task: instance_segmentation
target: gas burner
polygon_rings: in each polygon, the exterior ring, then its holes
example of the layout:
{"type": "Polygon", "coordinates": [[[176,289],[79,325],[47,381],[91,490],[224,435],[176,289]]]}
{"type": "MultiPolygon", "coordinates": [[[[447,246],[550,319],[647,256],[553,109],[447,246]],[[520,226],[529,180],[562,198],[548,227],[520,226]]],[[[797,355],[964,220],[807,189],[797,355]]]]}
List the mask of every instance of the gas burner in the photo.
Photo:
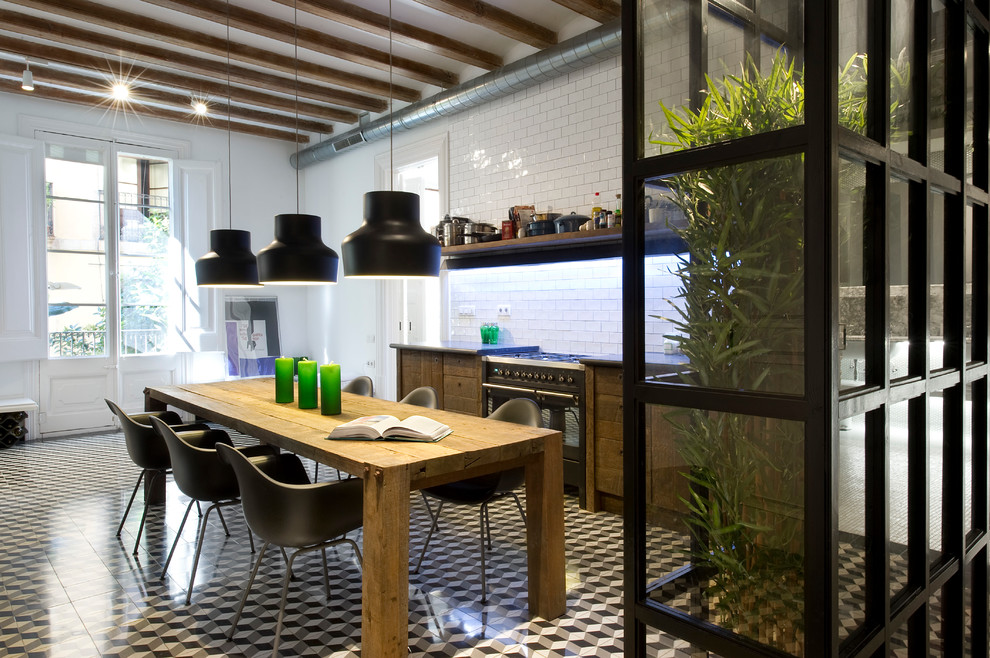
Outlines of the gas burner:
{"type": "Polygon", "coordinates": [[[579,355],[562,353],[540,352],[516,352],[489,356],[487,360],[494,361],[505,359],[513,359],[537,362],[572,363],[578,363],[581,358],[585,355],[579,355]]]}

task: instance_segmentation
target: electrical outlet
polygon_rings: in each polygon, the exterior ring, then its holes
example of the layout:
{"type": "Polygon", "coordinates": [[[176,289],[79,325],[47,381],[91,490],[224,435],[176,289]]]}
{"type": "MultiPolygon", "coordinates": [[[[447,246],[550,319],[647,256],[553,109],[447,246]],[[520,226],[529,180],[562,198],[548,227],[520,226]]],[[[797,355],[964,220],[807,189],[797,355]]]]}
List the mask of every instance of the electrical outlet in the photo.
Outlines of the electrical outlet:
{"type": "Polygon", "coordinates": [[[366,362],[366,367],[371,368],[375,368],[375,361],[373,360],[369,360],[367,361],[366,362]]]}
{"type": "Polygon", "coordinates": [[[376,338],[375,334],[371,333],[373,334],[367,334],[366,337],[366,342],[372,344],[376,342],[376,338]]]}
{"type": "Polygon", "coordinates": [[[458,311],[459,316],[469,317],[475,315],[475,305],[460,305],[458,311]]]}
{"type": "Polygon", "coordinates": [[[497,306],[497,316],[511,316],[511,308],[510,304],[501,304],[497,306]]]}

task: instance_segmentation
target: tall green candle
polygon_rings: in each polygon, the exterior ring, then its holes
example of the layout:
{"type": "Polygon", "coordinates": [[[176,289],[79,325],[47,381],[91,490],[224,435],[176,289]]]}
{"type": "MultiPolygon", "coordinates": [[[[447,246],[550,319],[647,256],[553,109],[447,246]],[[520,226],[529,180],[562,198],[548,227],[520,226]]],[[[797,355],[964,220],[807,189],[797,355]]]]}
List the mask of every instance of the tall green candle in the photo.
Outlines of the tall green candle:
{"type": "Polygon", "coordinates": [[[298,382],[299,396],[298,407],[301,409],[312,409],[317,407],[317,361],[299,361],[297,366],[298,372],[298,382]]]}
{"type": "Polygon", "coordinates": [[[276,358],[275,363],[275,403],[291,403],[294,399],[293,372],[294,359],[290,358],[276,358]]]}
{"type": "Polygon", "coordinates": [[[330,364],[320,366],[321,410],[322,415],[336,415],[341,413],[341,384],[340,365],[331,362],[330,364]]]}

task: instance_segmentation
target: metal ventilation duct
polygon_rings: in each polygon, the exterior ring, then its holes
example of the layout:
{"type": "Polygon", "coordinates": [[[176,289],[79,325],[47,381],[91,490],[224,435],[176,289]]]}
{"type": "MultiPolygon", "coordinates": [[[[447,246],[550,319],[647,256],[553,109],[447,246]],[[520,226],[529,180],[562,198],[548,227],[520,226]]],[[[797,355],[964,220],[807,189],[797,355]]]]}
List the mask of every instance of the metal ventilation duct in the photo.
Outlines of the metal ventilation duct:
{"type": "Polygon", "coordinates": [[[405,107],[397,111],[300,151],[290,157],[290,163],[299,169],[330,159],[358,144],[376,141],[388,137],[393,130],[399,132],[421,126],[436,119],[458,113],[512,94],[524,89],[619,55],[621,46],[621,20],[615,20],[549,48],[405,107]]]}

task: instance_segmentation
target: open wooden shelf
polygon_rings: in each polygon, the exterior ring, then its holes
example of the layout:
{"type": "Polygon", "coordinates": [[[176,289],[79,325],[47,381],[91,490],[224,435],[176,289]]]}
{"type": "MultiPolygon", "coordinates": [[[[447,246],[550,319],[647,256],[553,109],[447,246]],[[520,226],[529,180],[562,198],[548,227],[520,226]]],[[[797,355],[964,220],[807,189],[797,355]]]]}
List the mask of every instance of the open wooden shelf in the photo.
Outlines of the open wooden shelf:
{"type": "MultiPolygon", "coordinates": [[[[621,256],[622,244],[622,227],[614,228],[551,234],[465,245],[450,246],[440,249],[447,269],[458,269],[547,262],[557,262],[609,258],[621,256]]],[[[647,240],[651,253],[674,253],[683,251],[683,242],[668,227],[646,226],[647,240]]]]}

